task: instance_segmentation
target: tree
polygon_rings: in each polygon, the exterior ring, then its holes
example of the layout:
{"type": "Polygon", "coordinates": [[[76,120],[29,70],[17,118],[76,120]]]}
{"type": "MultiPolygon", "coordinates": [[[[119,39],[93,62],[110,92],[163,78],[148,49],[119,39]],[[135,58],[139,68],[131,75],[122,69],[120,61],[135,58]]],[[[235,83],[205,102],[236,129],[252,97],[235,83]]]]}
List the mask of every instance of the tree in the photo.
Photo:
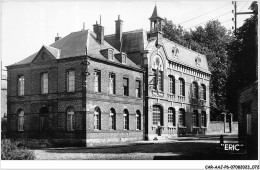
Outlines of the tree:
{"type": "Polygon", "coordinates": [[[228,102],[229,110],[233,113],[237,113],[237,94],[238,90],[244,87],[257,80],[257,61],[258,53],[257,49],[258,45],[257,38],[257,30],[258,6],[257,2],[253,2],[249,8],[255,13],[250,18],[246,19],[244,23],[241,27],[236,30],[238,31],[234,34],[234,38],[228,46],[228,54],[230,57],[232,62],[230,68],[229,73],[230,71],[230,76],[228,80],[228,102]]]}

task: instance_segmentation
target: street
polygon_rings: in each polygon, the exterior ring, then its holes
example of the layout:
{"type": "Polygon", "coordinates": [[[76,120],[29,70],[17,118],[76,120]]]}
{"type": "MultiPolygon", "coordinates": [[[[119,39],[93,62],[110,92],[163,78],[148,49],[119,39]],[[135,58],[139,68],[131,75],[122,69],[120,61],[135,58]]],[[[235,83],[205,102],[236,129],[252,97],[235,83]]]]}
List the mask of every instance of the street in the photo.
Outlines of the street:
{"type": "MultiPolygon", "coordinates": [[[[185,137],[174,140],[160,141],[141,141],[129,143],[117,144],[111,144],[107,146],[90,146],[86,148],[85,147],[65,148],[58,148],[38,149],[34,150],[35,155],[38,160],[244,160],[248,159],[247,155],[242,153],[224,152],[219,146],[219,135],[210,135],[212,136],[196,137],[185,137]]],[[[238,139],[236,135],[225,135],[224,138],[224,143],[238,143],[237,140],[238,139]]]]}

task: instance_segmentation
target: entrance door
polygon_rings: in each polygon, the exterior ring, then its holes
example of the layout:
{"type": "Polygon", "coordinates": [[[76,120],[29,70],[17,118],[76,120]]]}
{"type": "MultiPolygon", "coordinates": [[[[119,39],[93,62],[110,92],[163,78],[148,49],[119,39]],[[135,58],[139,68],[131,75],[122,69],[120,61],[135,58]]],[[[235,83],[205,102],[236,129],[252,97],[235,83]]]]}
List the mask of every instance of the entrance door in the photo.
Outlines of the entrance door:
{"type": "Polygon", "coordinates": [[[41,108],[40,113],[40,130],[43,131],[48,131],[49,126],[48,121],[49,113],[47,108],[46,107],[42,107],[44,108],[41,108]]]}

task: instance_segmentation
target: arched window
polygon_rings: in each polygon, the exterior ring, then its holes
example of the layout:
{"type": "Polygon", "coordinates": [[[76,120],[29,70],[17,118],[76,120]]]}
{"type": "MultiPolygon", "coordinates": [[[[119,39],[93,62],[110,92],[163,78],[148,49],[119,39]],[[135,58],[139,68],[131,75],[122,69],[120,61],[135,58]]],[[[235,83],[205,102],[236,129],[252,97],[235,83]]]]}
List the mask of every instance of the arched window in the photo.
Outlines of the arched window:
{"type": "Polygon", "coordinates": [[[18,113],[18,131],[24,131],[24,111],[23,110],[19,110],[18,113]]]}
{"type": "Polygon", "coordinates": [[[197,99],[198,99],[198,84],[195,82],[193,82],[192,85],[192,98],[197,99]]]}
{"type": "Polygon", "coordinates": [[[156,55],[153,59],[152,72],[153,70],[153,85],[154,83],[153,89],[161,91],[163,91],[163,83],[164,79],[163,72],[163,63],[161,57],[158,55],[156,55]]]}
{"type": "Polygon", "coordinates": [[[179,125],[180,127],[184,127],[185,125],[185,110],[181,108],[180,110],[179,108],[179,125]]]}
{"type": "Polygon", "coordinates": [[[171,76],[170,74],[169,79],[169,93],[174,94],[175,94],[175,80],[174,76],[171,76]]]}
{"type": "Polygon", "coordinates": [[[196,110],[194,110],[193,113],[192,117],[193,115],[192,119],[193,117],[192,121],[192,125],[195,127],[199,127],[199,121],[198,116],[199,118],[198,111],[196,110]]]}
{"type": "Polygon", "coordinates": [[[129,113],[127,109],[126,108],[123,112],[123,129],[125,130],[129,130],[129,113]]]}
{"type": "Polygon", "coordinates": [[[97,130],[101,130],[101,112],[99,107],[95,107],[94,112],[94,129],[97,130]]]}
{"type": "Polygon", "coordinates": [[[141,130],[141,114],[139,110],[137,110],[136,113],[136,130],[141,130]]]}
{"type": "Polygon", "coordinates": [[[153,125],[156,125],[154,126],[158,125],[163,126],[163,121],[162,108],[160,106],[156,105],[154,105],[153,108],[153,125]]]}
{"type": "Polygon", "coordinates": [[[179,78],[179,82],[180,94],[181,96],[185,96],[185,82],[183,78],[179,78]]]}
{"type": "Polygon", "coordinates": [[[204,100],[206,100],[206,88],[205,84],[202,84],[201,87],[201,97],[200,98],[204,100]]]}
{"type": "Polygon", "coordinates": [[[115,109],[111,108],[110,110],[109,121],[109,129],[114,130],[116,130],[116,114],[115,109]]]}
{"type": "Polygon", "coordinates": [[[75,129],[74,110],[72,107],[69,107],[67,110],[67,130],[69,131],[73,131],[75,129]]]}
{"type": "Polygon", "coordinates": [[[171,108],[168,109],[168,126],[175,126],[175,109],[171,107],[171,108]]]}
{"type": "Polygon", "coordinates": [[[201,126],[206,127],[207,125],[206,117],[206,113],[207,112],[203,111],[201,113],[201,126]]]}

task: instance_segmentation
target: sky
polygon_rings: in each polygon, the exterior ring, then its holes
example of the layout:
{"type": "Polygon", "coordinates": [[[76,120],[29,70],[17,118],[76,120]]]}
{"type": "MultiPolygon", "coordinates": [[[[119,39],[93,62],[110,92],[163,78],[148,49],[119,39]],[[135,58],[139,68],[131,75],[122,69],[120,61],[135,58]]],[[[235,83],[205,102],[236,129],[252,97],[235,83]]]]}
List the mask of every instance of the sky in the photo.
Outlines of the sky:
{"type": "MultiPolygon", "coordinates": [[[[232,30],[232,26],[234,26],[232,10],[235,9],[231,1],[163,1],[157,0],[157,2],[153,1],[104,1],[97,1],[12,1],[2,1],[2,7],[1,23],[2,29],[2,49],[1,53],[3,66],[10,65],[19,61],[40,50],[43,45],[48,45],[52,44],[57,33],[62,37],[67,35],[72,32],[79,31],[83,28],[83,24],[85,21],[85,29],[89,29],[93,30],[93,24],[100,20],[101,14],[101,23],[105,28],[105,35],[115,33],[115,21],[119,15],[123,21],[123,31],[129,31],[144,28],[142,29],[149,30],[150,24],[148,19],[152,14],[156,2],[159,15],[164,18],[172,20],[174,24],[179,24],[188,30],[200,25],[204,26],[208,20],[214,19],[218,19],[228,30],[232,30]]],[[[248,11],[251,1],[238,1],[237,12],[243,12],[248,11]]],[[[242,25],[245,18],[251,17],[249,15],[238,15],[238,27],[242,25]]]]}

